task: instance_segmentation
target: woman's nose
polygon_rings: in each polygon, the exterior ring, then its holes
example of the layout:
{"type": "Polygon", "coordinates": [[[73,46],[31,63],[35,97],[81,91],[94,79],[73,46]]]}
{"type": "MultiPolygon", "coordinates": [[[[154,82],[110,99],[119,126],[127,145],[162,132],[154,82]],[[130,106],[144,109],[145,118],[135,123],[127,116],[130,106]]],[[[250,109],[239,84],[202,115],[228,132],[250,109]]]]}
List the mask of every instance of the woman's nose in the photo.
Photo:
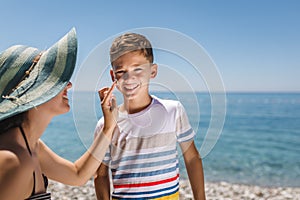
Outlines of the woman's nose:
{"type": "Polygon", "coordinates": [[[67,89],[70,89],[72,87],[72,83],[70,82],[68,82],[67,87],[67,89]]]}

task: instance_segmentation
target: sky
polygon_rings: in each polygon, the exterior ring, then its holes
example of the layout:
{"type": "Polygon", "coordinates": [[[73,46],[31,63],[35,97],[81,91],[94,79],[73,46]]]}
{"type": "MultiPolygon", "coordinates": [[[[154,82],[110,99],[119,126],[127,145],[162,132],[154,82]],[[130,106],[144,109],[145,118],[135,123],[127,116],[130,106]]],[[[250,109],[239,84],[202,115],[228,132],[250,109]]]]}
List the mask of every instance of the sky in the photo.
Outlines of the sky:
{"type": "MultiPolygon", "coordinates": [[[[300,92],[300,1],[294,0],[233,0],[189,1],[165,0],[139,1],[135,0],[125,1],[112,1],[90,0],[86,1],[72,0],[29,0],[25,1],[7,0],[1,1],[0,24],[1,29],[0,38],[0,52],[15,44],[22,44],[43,49],[48,48],[73,27],[76,28],[78,40],[78,54],[75,74],[73,76],[72,80],[76,82],[76,77],[80,77],[82,89],[89,89],[92,74],[83,73],[87,61],[93,65],[92,69],[98,72],[107,68],[108,64],[104,66],[97,66],[100,62],[90,60],[90,55],[96,50],[116,36],[129,30],[145,29],[150,30],[155,29],[159,35],[159,29],[166,30],[179,34],[201,47],[213,64],[219,76],[207,78],[205,73],[192,75],[195,68],[201,70],[198,66],[193,66],[184,56],[158,50],[155,54],[155,60],[161,67],[162,72],[158,78],[167,82],[172,90],[185,90],[185,85],[196,90],[208,90],[214,80],[221,81],[226,92],[300,92]],[[174,74],[167,74],[170,69],[174,74]]],[[[161,33],[161,37],[153,42],[157,44],[171,38],[161,33]]],[[[104,52],[98,59],[106,60],[109,52],[104,52]]],[[[173,44],[181,47],[180,41],[175,38],[173,44]]],[[[182,47],[188,54],[193,52],[182,47]]]]}

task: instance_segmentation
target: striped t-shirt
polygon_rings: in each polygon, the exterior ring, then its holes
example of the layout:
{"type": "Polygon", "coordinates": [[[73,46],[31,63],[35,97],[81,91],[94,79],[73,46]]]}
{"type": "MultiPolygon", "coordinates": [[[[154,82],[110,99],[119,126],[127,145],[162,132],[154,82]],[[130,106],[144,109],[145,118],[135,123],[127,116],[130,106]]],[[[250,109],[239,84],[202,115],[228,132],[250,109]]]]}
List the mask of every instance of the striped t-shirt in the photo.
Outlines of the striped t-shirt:
{"type": "MultiPolygon", "coordinates": [[[[120,113],[110,147],[104,158],[103,163],[109,166],[112,174],[113,188],[112,199],[179,199],[179,168],[177,146],[178,143],[184,142],[192,140],[195,134],[189,123],[185,110],[180,102],[172,100],[163,100],[153,96],[152,104],[139,113],[131,114],[120,113]]],[[[101,118],[96,126],[95,134],[99,133],[103,126],[103,118],[101,118]]]]}

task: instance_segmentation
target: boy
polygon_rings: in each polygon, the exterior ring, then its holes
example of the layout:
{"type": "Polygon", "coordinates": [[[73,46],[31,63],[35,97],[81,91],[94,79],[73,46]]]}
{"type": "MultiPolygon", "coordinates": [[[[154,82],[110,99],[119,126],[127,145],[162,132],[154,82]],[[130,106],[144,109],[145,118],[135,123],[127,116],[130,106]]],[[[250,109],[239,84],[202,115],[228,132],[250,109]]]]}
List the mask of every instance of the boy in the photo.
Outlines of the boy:
{"type": "MultiPolygon", "coordinates": [[[[124,102],[119,107],[119,115],[111,145],[95,177],[95,188],[98,199],[140,199],[179,199],[179,168],[177,148],[177,143],[179,143],[183,154],[185,163],[195,199],[205,199],[204,178],[201,158],[194,144],[193,138],[195,134],[190,125],[184,109],[180,102],[171,100],[163,100],[149,94],[149,81],[157,75],[157,65],[153,63],[153,53],[151,45],[147,38],[139,34],[131,33],[127,33],[116,38],[113,43],[110,50],[110,57],[112,68],[110,72],[112,80],[117,82],[117,88],[122,93],[124,102]],[[110,192],[110,178],[109,167],[111,171],[113,190],[112,195],[110,192]]],[[[100,119],[96,128],[95,133],[102,129],[104,121],[100,119]]]]}

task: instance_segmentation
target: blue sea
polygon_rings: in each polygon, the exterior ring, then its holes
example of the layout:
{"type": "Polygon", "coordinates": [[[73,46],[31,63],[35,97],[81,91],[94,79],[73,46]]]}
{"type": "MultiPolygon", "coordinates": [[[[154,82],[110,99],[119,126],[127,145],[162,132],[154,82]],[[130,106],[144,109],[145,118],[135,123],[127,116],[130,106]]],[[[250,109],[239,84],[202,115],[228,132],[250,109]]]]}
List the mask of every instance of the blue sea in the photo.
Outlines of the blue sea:
{"type": "MultiPolygon", "coordinates": [[[[225,122],[219,137],[211,151],[203,157],[203,162],[205,177],[205,181],[225,181],[233,183],[253,184],[263,186],[285,186],[300,187],[300,93],[226,93],[226,109],[225,122]]],[[[82,154],[91,143],[93,139],[93,131],[97,121],[101,116],[101,110],[99,106],[99,101],[95,93],[87,92],[74,92],[71,102],[71,111],[66,114],[55,117],[42,137],[46,144],[54,151],[61,156],[69,160],[74,161],[82,154]],[[89,112],[89,110],[94,110],[94,112],[89,112]]],[[[178,93],[154,92],[156,96],[169,99],[179,99],[185,108],[193,128],[197,131],[195,140],[197,148],[200,150],[203,143],[213,117],[212,112],[211,96],[207,93],[178,93]]],[[[184,168],[184,164],[181,155],[180,160],[181,176],[185,179],[187,176],[184,168]]]]}

